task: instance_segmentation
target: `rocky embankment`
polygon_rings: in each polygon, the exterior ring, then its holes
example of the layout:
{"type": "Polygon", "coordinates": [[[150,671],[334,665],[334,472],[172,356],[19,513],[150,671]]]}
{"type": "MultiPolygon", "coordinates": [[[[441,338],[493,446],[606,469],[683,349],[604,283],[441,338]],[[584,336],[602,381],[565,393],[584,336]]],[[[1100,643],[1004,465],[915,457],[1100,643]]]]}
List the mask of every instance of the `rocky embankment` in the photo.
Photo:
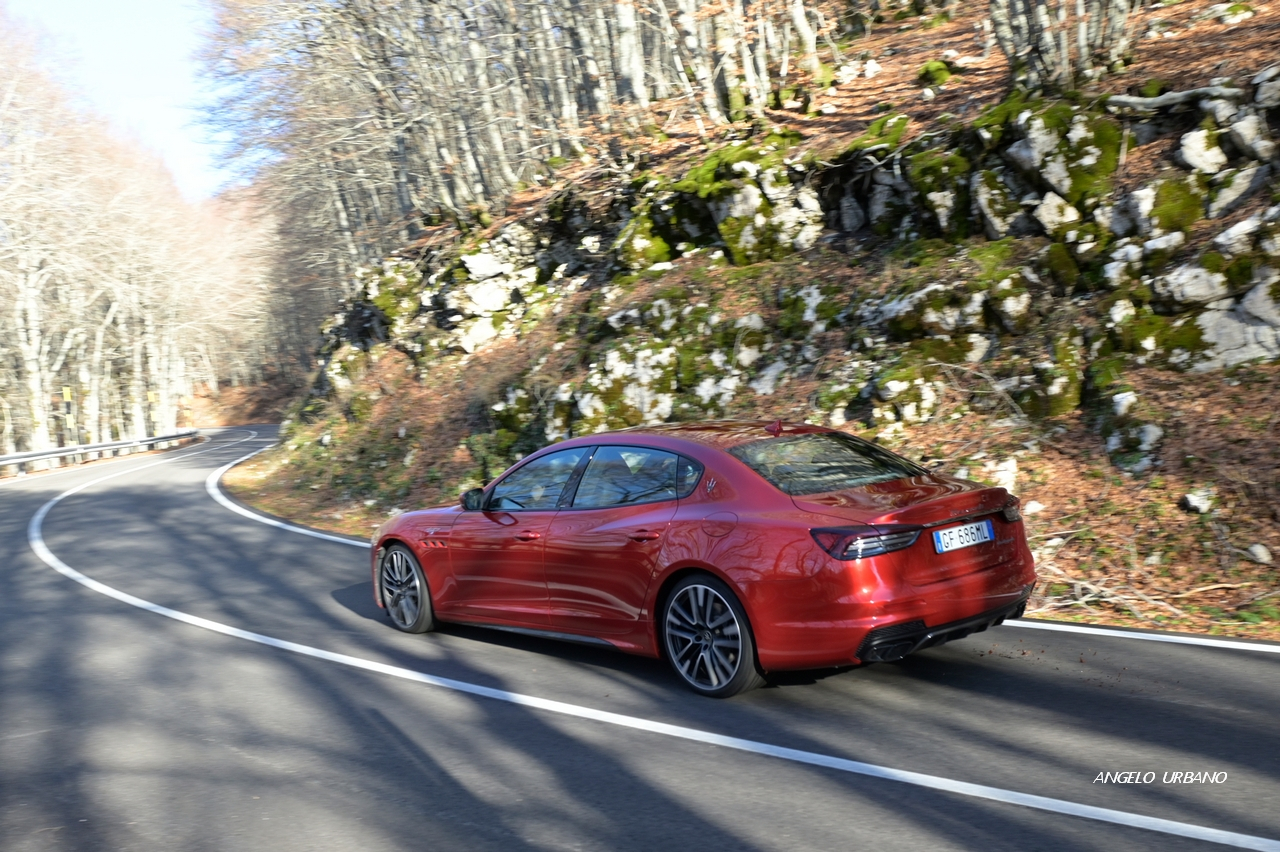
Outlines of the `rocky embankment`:
{"type": "MultiPolygon", "coordinates": [[[[321,375],[293,416],[285,452],[269,465],[296,464],[295,490],[331,496],[331,505],[391,506],[455,493],[538,447],[574,434],[677,419],[775,414],[864,431],[890,444],[912,446],[913,437],[1016,427],[1028,447],[1071,438],[1097,443],[1106,481],[1153,482],[1173,463],[1164,448],[1177,413],[1144,388],[1229,382],[1222,371],[1280,359],[1280,162],[1273,136],[1280,127],[1280,64],[1194,91],[1050,100],[1015,94],[967,123],[953,117],[920,131],[905,114],[886,112],[843,150],[828,151],[792,130],[777,127],[711,150],[681,173],[645,169],[642,158],[557,193],[528,216],[416,260],[393,259],[360,278],[357,294],[326,327],[321,375]],[[410,379],[430,394],[400,389],[410,379]]],[[[1022,489],[1017,457],[993,455],[963,470],[1022,489]]],[[[1249,564],[1263,566],[1265,521],[1252,541],[1227,543],[1249,564]]],[[[1115,605],[1128,598],[1057,589],[1049,576],[1042,594],[1115,605]]],[[[1275,458],[1260,475],[1275,487],[1275,458]]]]}

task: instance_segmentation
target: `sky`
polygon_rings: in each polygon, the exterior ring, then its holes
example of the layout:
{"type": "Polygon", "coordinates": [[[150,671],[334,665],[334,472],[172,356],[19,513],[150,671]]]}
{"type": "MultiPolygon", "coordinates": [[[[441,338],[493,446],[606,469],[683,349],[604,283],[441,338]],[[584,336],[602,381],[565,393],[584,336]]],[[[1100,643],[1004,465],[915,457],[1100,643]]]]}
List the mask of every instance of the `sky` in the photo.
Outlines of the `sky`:
{"type": "Polygon", "coordinates": [[[200,0],[0,0],[12,16],[48,37],[42,54],[57,75],[118,129],[163,158],[183,195],[192,202],[211,197],[228,176],[216,167],[218,149],[207,130],[199,125],[199,106],[205,95],[194,58],[209,18],[200,0]]]}

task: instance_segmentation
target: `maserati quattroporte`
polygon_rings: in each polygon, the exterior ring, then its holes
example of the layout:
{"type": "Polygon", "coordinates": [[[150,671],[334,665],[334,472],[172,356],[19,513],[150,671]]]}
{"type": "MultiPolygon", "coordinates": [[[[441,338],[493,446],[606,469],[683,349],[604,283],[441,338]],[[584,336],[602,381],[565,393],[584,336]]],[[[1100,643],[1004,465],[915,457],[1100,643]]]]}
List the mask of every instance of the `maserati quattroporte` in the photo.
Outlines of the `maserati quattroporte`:
{"type": "Polygon", "coordinates": [[[469,623],[610,646],[631,653],[666,658],[685,684],[704,695],[724,697],[752,688],[767,672],[889,661],[1021,615],[1035,576],[1016,497],[1001,489],[932,472],[871,442],[834,430],[805,424],[725,421],[652,426],[575,438],[545,448],[522,460],[484,488],[465,492],[457,505],[400,514],[373,536],[372,563],[375,597],[396,628],[413,634],[429,631],[439,622],[469,623]]]}

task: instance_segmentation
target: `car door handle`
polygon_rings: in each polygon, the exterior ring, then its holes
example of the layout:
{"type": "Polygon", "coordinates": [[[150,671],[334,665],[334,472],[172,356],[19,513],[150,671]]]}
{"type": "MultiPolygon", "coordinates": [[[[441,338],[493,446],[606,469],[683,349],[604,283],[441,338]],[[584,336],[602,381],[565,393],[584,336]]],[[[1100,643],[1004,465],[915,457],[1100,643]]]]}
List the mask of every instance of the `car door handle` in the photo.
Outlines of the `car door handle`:
{"type": "Polygon", "coordinates": [[[534,531],[523,531],[516,534],[515,538],[520,541],[533,541],[541,538],[541,533],[534,531]]]}
{"type": "Polygon", "coordinates": [[[634,541],[640,542],[653,541],[659,538],[661,533],[657,531],[650,531],[640,530],[629,535],[629,538],[634,541]]]}

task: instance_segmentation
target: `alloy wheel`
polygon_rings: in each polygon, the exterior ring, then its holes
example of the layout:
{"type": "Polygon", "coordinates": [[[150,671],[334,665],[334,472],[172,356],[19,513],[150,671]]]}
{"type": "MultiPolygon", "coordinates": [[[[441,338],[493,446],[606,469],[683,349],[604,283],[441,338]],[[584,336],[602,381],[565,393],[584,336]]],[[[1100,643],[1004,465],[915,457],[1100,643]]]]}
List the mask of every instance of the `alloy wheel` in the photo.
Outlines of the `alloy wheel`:
{"type": "Polygon", "coordinates": [[[388,550],[383,560],[380,576],[382,600],[391,619],[401,629],[409,629],[417,622],[421,608],[421,585],[416,567],[410,561],[411,557],[400,548],[393,548],[388,550]]]}
{"type": "Polygon", "coordinates": [[[678,589],[666,606],[665,633],[672,664],[688,683],[700,691],[713,691],[722,687],[734,678],[742,662],[743,640],[741,629],[733,608],[715,589],[703,584],[691,584],[678,589]]]}

